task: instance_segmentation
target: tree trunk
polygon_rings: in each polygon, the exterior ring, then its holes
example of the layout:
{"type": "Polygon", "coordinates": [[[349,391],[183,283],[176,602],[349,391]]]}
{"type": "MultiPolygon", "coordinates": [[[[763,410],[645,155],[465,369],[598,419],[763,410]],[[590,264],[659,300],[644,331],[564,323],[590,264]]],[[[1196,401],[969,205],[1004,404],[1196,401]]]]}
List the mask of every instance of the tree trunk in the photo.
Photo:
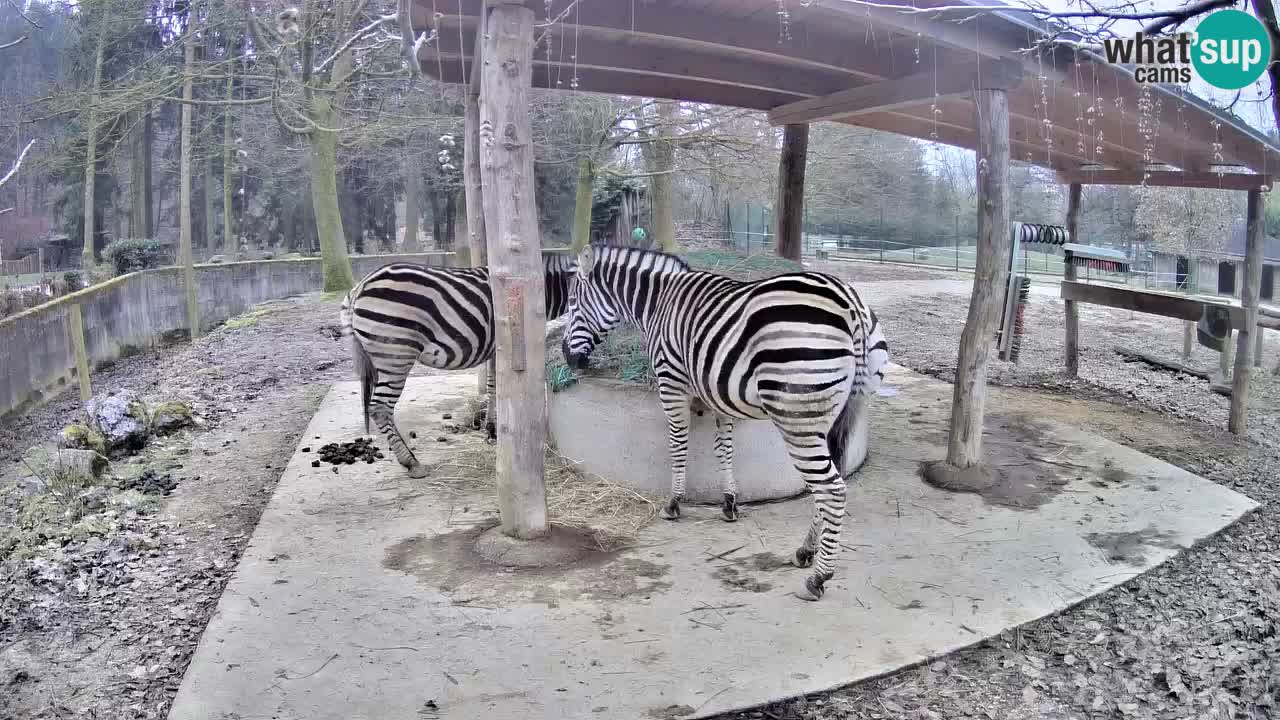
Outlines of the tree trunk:
{"type": "Polygon", "coordinates": [[[208,157],[203,161],[204,171],[204,186],[203,190],[204,210],[204,246],[206,258],[214,253],[216,228],[214,197],[216,192],[216,183],[212,157],[208,157]]]}
{"type": "MultiPolygon", "coordinates": [[[[464,190],[466,194],[467,225],[471,267],[481,267],[487,264],[485,203],[482,190],[478,131],[479,123],[478,83],[473,83],[468,90],[465,111],[464,138],[464,190]]],[[[476,49],[480,52],[483,36],[483,21],[477,29],[476,49]]],[[[486,385],[482,370],[479,379],[479,386],[482,393],[486,385]]],[[[473,74],[481,65],[473,60],[473,74]]]]}
{"type": "Polygon", "coordinates": [[[193,71],[195,51],[195,33],[189,33],[184,45],[184,72],[183,95],[184,102],[181,108],[181,121],[180,138],[181,148],[179,172],[180,176],[179,198],[180,262],[182,266],[186,298],[188,324],[191,340],[196,339],[200,333],[196,288],[192,262],[192,229],[191,202],[192,180],[191,176],[192,148],[191,129],[194,106],[190,102],[193,96],[193,71]]]}
{"type": "Polygon", "coordinates": [[[981,461],[983,421],[988,360],[1001,310],[1011,251],[1008,202],[1009,146],[1008,96],[1004,90],[979,89],[975,106],[978,143],[977,154],[978,242],[973,291],[959,349],[951,417],[947,463],[958,468],[972,467],[981,461]]]}
{"type": "Polygon", "coordinates": [[[457,192],[449,191],[446,196],[445,213],[445,249],[451,250],[454,246],[455,242],[456,222],[456,202],[457,192]]]}
{"type": "Polygon", "coordinates": [[[136,112],[134,116],[130,136],[130,206],[129,233],[131,237],[138,238],[148,237],[146,229],[150,222],[150,210],[146,204],[146,183],[144,171],[144,160],[146,135],[145,130],[145,112],[136,112]]]}
{"type": "Polygon", "coordinates": [[[580,159],[575,200],[574,222],[572,232],[571,251],[576,254],[589,244],[591,228],[592,192],[594,181],[593,167],[589,156],[585,155],[580,159]]]}
{"type": "Polygon", "coordinates": [[[809,130],[809,124],[786,124],[784,130],[784,137],[779,163],[776,223],[777,252],[781,257],[797,261],[801,260],[803,247],[804,188],[809,130]]]}
{"type": "Polygon", "coordinates": [[[84,172],[84,189],[82,267],[87,270],[92,267],[95,261],[94,242],[96,228],[95,223],[96,217],[95,192],[97,164],[97,129],[99,112],[98,108],[107,34],[107,18],[105,14],[99,20],[98,36],[96,45],[89,111],[86,132],[86,156],[84,172]]]}
{"type": "Polygon", "coordinates": [[[311,187],[312,201],[321,252],[325,292],[346,291],[355,284],[343,232],[342,218],[338,202],[336,159],[337,134],[320,128],[333,128],[337,116],[328,107],[328,99],[319,94],[314,102],[316,107],[313,118],[318,126],[310,135],[311,156],[311,187]]]}
{"type": "Polygon", "coordinates": [[[653,174],[650,180],[650,199],[652,214],[651,242],[654,248],[673,253],[677,248],[674,217],[674,187],[675,145],[671,138],[673,134],[672,123],[677,103],[670,101],[657,101],[657,113],[660,124],[658,130],[659,139],[655,142],[649,156],[651,160],[649,171],[653,174]]]}
{"type": "Polygon", "coordinates": [[[419,252],[420,248],[418,238],[421,214],[419,200],[420,202],[422,171],[417,154],[410,149],[406,148],[406,154],[403,164],[405,195],[405,231],[402,246],[403,252],[410,253],[419,252]]]}
{"type": "Polygon", "coordinates": [[[547,437],[545,369],[545,293],[535,198],[532,135],[528,101],[531,89],[534,12],[526,7],[503,4],[491,7],[484,35],[480,114],[482,126],[494,129],[494,142],[483,143],[481,165],[484,181],[485,228],[497,241],[488,246],[495,309],[497,401],[497,481],[501,521],[505,534],[529,540],[548,534],[544,473],[544,450],[547,437]]]}
{"type": "Polygon", "coordinates": [[[435,250],[442,250],[445,246],[445,242],[443,225],[442,220],[442,212],[439,200],[439,191],[433,188],[428,194],[432,218],[432,224],[433,230],[432,239],[435,250]]]}
{"type": "MultiPolygon", "coordinates": [[[[230,105],[223,109],[222,190],[223,202],[222,214],[223,218],[222,237],[223,253],[230,257],[234,255],[236,248],[236,238],[233,219],[234,185],[234,164],[236,160],[233,138],[233,115],[230,105]]],[[[234,63],[228,63],[227,76],[224,97],[228,102],[234,98],[234,86],[233,79],[234,63]]]]}
{"type": "Polygon", "coordinates": [[[143,111],[143,137],[142,141],[143,179],[142,197],[143,207],[143,220],[142,237],[154,239],[158,220],[152,213],[156,211],[153,187],[154,127],[150,103],[145,103],[143,111]]]}

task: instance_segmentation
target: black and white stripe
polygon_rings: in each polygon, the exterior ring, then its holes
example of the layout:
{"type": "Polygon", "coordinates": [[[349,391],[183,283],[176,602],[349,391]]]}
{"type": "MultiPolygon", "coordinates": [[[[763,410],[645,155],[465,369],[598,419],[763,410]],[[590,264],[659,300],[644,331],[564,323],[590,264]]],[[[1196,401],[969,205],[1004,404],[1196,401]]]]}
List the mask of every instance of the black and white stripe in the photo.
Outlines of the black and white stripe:
{"type": "MultiPolygon", "coordinates": [[[[428,471],[412,453],[393,421],[394,409],[415,362],[440,370],[468,369],[489,362],[486,427],[491,438],[494,434],[494,314],[489,268],[441,268],[409,263],[394,263],[373,271],[348,292],[342,304],[341,319],[345,335],[350,333],[357,374],[361,382],[366,431],[371,418],[411,477],[424,477],[428,471]]],[[[543,253],[547,319],[557,318],[565,312],[576,267],[575,259],[565,254],[543,253]]]]}
{"type": "Polygon", "coordinates": [[[867,455],[869,402],[881,382],[890,355],[876,316],[845,281],[819,272],[795,272],[753,282],[741,282],[712,273],[693,271],[676,256],[629,248],[602,246],[586,248],[578,259],[578,279],[571,294],[562,348],[569,366],[583,368],[596,344],[618,323],[631,323],[643,331],[661,402],[668,419],[672,476],[672,492],[662,516],[677,519],[684,490],[691,402],[697,400],[717,416],[716,452],[722,476],[725,520],[737,519],[736,492],[732,470],[732,434],[734,418],[771,419],[782,436],[794,463],[815,499],[813,522],[794,558],[796,565],[815,567],[799,596],[816,601],[833,572],[845,510],[846,478],[860,468],[867,455]]]}

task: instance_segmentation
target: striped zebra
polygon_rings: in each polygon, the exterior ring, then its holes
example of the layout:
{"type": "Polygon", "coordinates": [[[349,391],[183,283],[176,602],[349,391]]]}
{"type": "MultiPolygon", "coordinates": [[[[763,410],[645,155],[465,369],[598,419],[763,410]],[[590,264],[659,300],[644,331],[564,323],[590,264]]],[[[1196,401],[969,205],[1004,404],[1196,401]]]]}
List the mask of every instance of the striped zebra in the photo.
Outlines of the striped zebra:
{"type": "MultiPolygon", "coordinates": [[[[394,424],[394,409],[415,361],[436,369],[453,370],[473,368],[488,362],[485,425],[489,438],[495,437],[494,315],[489,268],[442,268],[410,263],[393,263],[371,272],[345,295],[340,315],[344,334],[350,334],[357,376],[360,380],[366,432],[372,419],[398,460],[414,478],[426,477],[429,469],[418,461],[394,424]]],[[[573,256],[543,253],[547,319],[556,318],[565,312],[576,265],[573,256]]]]}
{"type": "Polygon", "coordinates": [[[569,366],[584,369],[594,348],[611,329],[624,321],[642,329],[664,411],[668,419],[672,483],[671,495],[660,513],[665,519],[678,519],[685,481],[691,402],[698,402],[716,415],[716,450],[723,488],[722,517],[731,522],[738,518],[732,437],[735,418],[770,419],[782,436],[795,465],[814,497],[813,521],[792,562],[799,567],[814,566],[797,596],[810,601],[820,599],[837,555],[846,500],[846,479],[862,466],[868,454],[869,402],[883,379],[889,354],[875,315],[846,282],[818,272],[798,272],[746,283],[711,273],[691,270],[683,260],[668,254],[630,248],[589,246],[578,258],[578,279],[571,292],[562,350],[569,366]]]}

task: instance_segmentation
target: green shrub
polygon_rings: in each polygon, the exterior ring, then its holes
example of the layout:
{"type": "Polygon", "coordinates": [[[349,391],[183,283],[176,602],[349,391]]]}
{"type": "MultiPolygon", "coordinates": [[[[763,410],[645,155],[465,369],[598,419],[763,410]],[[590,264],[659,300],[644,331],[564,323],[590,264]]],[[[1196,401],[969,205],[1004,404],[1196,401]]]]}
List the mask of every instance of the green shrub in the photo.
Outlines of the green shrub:
{"type": "Polygon", "coordinates": [[[74,292],[84,288],[83,282],[80,271],[70,270],[63,273],[62,277],[67,287],[67,292],[74,292]]]}
{"type": "Polygon", "coordinates": [[[158,267],[163,263],[163,257],[160,242],[153,239],[122,239],[111,242],[103,251],[103,257],[112,264],[117,275],[158,267]]]}

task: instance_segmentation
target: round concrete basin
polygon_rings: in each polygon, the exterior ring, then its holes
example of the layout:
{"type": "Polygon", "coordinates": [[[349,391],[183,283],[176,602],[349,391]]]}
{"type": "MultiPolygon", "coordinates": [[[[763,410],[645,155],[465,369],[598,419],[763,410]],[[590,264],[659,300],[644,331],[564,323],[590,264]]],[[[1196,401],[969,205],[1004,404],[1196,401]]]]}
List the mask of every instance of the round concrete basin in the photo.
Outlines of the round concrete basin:
{"type": "MultiPolygon", "coordinates": [[[[581,465],[583,469],[650,495],[664,497],[669,494],[671,480],[667,421],[656,394],[645,386],[613,380],[583,378],[573,385],[549,395],[549,423],[552,439],[560,453],[581,465]]],[[[738,487],[738,502],[787,498],[805,491],[778,432],[769,420],[736,421],[734,437],[734,472],[738,487]]],[[[700,417],[694,414],[690,435],[685,499],[697,503],[719,503],[722,496],[721,480],[714,451],[715,419],[709,412],[700,417]]]]}

